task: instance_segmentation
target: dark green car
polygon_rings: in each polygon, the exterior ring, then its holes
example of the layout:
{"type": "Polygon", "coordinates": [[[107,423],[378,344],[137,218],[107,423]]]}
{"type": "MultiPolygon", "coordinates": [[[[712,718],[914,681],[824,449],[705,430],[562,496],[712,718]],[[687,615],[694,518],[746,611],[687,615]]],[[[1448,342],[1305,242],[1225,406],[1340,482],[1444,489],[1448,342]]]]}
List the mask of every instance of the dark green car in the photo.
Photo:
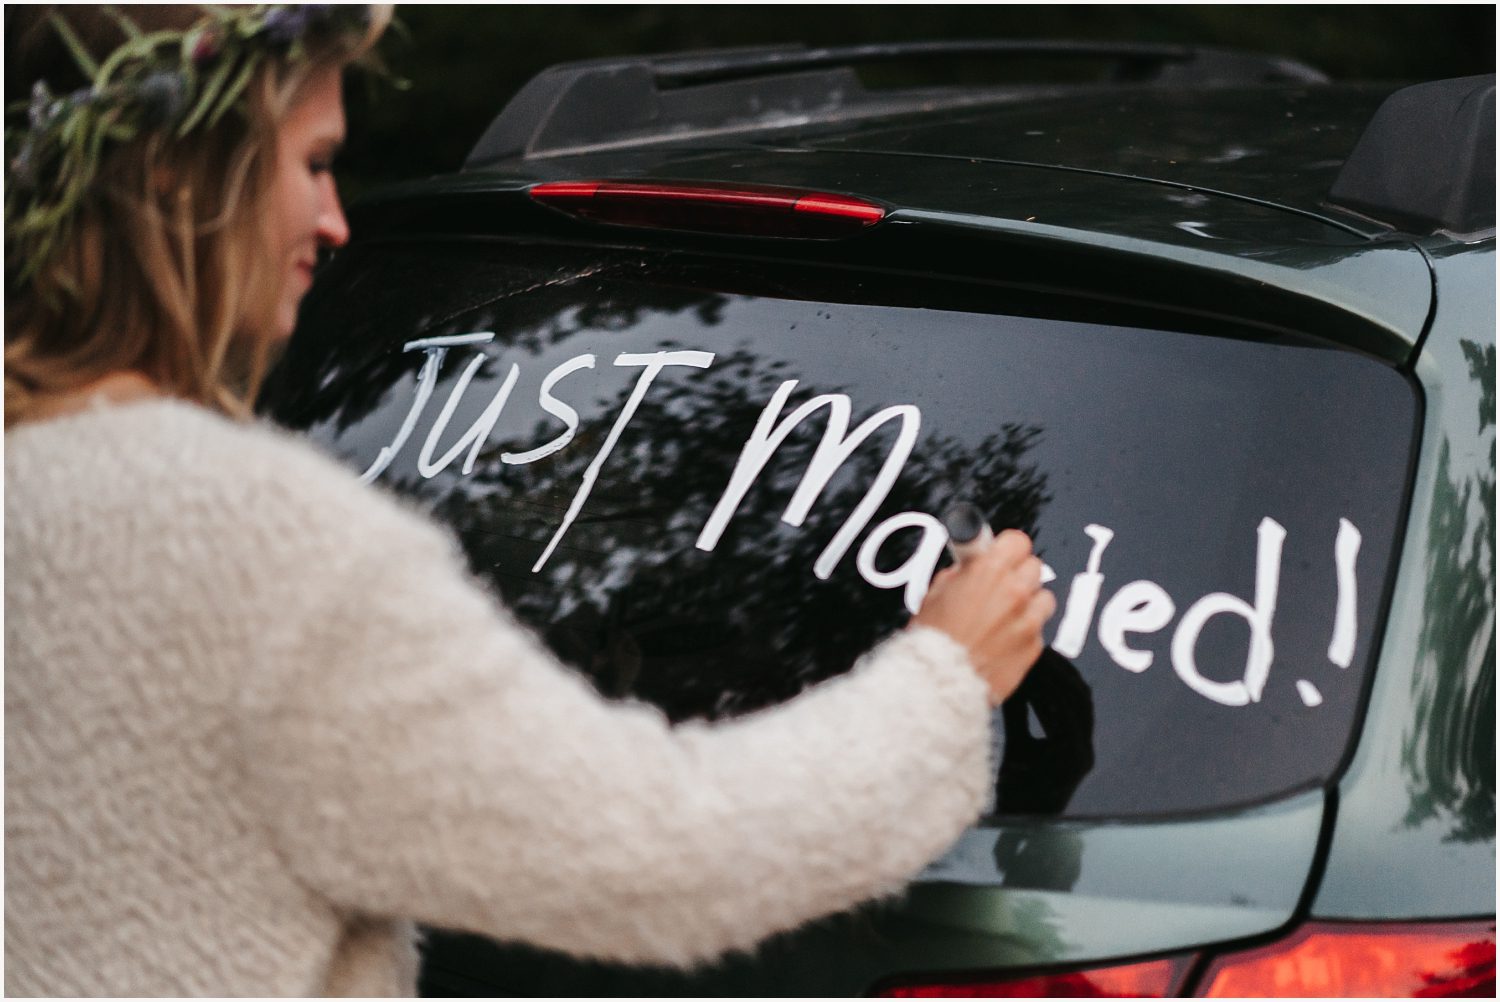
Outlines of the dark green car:
{"type": "Polygon", "coordinates": [[[604,995],[1491,995],[1495,993],[1494,77],[1420,85],[1334,85],[1301,64],[1249,55],[1166,47],[968,44],[729,52],[558,66],[529,83],[493,123],[460,172],[383,192],[355,209],[355,241],[324,272],[264,408],[446,521],[509,605],[607,696],[651,701],[676,720],[747,714],[839,672],[907,617],[946,552],[942,512],[959,499],[1033,535],[1059,601],[1043,659],[999,714],[993,809],[900,898],[839,915],[692,974],[618,968],[442,932],[430,940],[422,988],[432,994],[604,995]],[[865,89],[852,67],[915,58],[1008,59],[1093,58],[1111,72],[1091,82],[865,89]]]}

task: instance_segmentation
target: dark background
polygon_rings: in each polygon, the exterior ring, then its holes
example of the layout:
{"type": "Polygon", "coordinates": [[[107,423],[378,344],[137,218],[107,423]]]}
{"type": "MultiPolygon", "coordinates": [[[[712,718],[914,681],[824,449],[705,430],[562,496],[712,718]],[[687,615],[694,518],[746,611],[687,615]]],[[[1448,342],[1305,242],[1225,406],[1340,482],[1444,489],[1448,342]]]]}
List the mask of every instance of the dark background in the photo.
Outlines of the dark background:
{"type": "Polygon", "coordinates": [[[885,41],[967,38],[1041,38],[1154,42],[1242,48],[1298,58],[1339,79],[1421,80],[1495,72],[1495,9],[1492,4],[1453,6],[1138,6],[862,5],[683,5],[466,5],[397,6],[397,18],[406,30],[388,35],[381,51],[393,75],[410,81],[408,90],[355,85],[350,92],[351,141],[340,164],[346,196],[356,196],[372,184],[454,170],[488,122],[523,83],[546,66],[562,61],[740,45],[802,43],[813,46],[885,41]]]}

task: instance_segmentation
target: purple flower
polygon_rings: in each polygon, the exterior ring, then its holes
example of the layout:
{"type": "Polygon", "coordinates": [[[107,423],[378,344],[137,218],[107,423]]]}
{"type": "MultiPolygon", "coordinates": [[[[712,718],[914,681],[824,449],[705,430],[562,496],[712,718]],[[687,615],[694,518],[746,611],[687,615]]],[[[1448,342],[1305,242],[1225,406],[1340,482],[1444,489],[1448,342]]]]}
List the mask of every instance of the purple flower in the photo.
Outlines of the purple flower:
{"type": "Polygon", "coordinates": [[[151,74],[142,80],[136,89],[136,96],[141,104],[144,128],[157,128],[178,118],[184,110],[187,97],[185,83],[177,73],[163,71],[151,74]]]}
{"type": "Polygon", "coordinates": [[[288,47],[299,39],[308,26],[309,14],[307,6],[293,6],[277,7],[269,12],[262,23],[261,32],[270,44],[277,47],[288,47]]]}

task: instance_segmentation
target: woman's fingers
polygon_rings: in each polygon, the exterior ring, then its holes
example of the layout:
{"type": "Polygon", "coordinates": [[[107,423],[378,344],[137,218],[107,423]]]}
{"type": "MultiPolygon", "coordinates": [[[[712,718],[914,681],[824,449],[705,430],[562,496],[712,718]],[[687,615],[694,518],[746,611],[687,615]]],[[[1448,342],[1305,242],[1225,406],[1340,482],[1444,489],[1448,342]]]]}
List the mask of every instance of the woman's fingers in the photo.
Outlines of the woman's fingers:
{"type": "Polygon", "coordinates": [[[1033,555],[1030,537],[1016,530],[1007,530],[999,534],[987,550],[937,575],[912,625],[930,626],[945,632],[967,649],[971,662],[990,687],[992,703],[999,703],[1013,691],[1042,651],[1041,629],[1057,605],[1051,593],[1041,589],[1042,562],[1033,555]]]}
{"type": "Polygon", "coordinates": [[[1029,612],[1038,631],[1042,628],[1051,617],[1055,614],[1057,606],[1056,597],[1049,591],[1039,586],[1032,598],[1029,612]]]}
{"type": "Polygon", "coordinates": [[[1001,532],[985,552],[977,559],[998,571],[1010,570],[1032,554],[1031,540],[1026,534],[1014,529],[1008,529],[1001,532]]]}

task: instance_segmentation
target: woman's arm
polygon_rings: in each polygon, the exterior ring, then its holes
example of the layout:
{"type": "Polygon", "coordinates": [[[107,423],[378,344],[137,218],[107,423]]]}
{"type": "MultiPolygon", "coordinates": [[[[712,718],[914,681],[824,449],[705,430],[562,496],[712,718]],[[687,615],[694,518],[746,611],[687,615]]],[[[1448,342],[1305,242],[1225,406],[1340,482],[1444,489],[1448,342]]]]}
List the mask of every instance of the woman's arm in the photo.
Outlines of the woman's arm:
{"type": "Polygon", "coordinates": [[[301,879],[339,908],[417,919],[600,959],[687,965],[898,888],[975,819],[990,779],[987,689],[956,642],[935,629],[911,629],[886,642],[851,672],[787,703],[726,724],[671,726],[654,707],[604,702],[582,679],[563,667],[469,578],[448,538],[377,497],[359,514],[323,505],[311,531],[349,544],[305,557],[307,580],[288,582],[283,621],[269,636],[264,665],[245,686],[242,728],[248,790],[282,854],[301,879]]]}

